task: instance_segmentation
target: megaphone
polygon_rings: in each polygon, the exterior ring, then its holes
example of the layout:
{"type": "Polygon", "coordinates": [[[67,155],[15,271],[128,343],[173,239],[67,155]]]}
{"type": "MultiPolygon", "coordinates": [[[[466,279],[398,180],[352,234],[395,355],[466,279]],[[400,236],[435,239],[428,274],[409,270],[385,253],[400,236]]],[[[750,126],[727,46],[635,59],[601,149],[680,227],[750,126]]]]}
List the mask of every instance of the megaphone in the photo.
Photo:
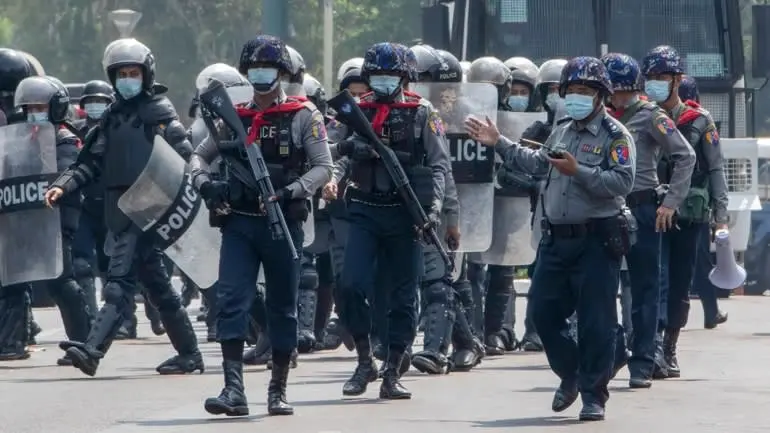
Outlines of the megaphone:
{"type": "Polygon", "coordinates": [[[745,282],[747,274],[745,269],[736,263],[735,256],[730,244],[729,234],[728,230],[722,229],[715,232],[715,243],[716,265],[709,274],[709,279],[713,285],[721,289],[732,290],[740,286],[745,282]]]}

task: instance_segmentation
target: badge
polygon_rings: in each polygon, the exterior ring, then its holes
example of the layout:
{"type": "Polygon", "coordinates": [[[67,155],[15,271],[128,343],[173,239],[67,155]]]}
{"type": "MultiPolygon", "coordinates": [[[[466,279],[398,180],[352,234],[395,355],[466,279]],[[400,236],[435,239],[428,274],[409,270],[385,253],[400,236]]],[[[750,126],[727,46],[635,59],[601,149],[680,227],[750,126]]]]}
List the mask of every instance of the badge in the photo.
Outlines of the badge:
{"type": "Polygon", "coordinates": [[[437,111],[432,111],[429,117],[428,122],[429,126],[431,130],[435,135],[439,135],[441,136],[445,135],[445,129],[441,118],[437,111]]]}
{"type": "Polygon", "coordinates": [[[597,146],[589,144],[582,144],[580,148],[581,152],[596,154],[601,154],[602,148],[599,146],[597,146]]]}
{"type": "Polygon", "coordinates": [[[714,146],[718,146],[719,144],[719,135],[716,129],[716,127],[712,126],[706,131],[705,136],[706,137],[704,137],[707,143],[714,146]]]}
{"type": "Polygon", "coordinates": [[[672,135],[676,131],[676,127],[671,119],[667,116],[661,115],[655,121],[656,127],[663,135],[667,136],[672,135]]]}
{"type": "Polygon", "coordinates": [[[611,158],[616,164],[624,166],[629,164],[630,160],[630,151],[628,143],[625,139],[619,139],[612,143],[610,152],[611,158]]]}

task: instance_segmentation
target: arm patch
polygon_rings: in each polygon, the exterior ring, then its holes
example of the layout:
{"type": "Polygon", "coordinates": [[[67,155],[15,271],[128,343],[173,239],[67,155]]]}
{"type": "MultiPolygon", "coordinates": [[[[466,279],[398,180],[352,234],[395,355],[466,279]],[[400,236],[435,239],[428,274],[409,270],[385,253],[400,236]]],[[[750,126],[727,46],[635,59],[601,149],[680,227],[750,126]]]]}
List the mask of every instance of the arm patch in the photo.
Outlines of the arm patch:
{"type": "Polygon", "coordinates": [[[656,128],[665,136],[669,136],[674,134],[676,130],[676,127],[671,119],[667,116],[661,113],[654,121],[656,128]]]}
{"type": "Polygon", "coordinates": [[[630,162],[630,150],[628,141],[625,137],[618,139],[614,140],[610,146],[610,156],[612,160],[615,164],[623,166],[627,166],[630,162]]]}

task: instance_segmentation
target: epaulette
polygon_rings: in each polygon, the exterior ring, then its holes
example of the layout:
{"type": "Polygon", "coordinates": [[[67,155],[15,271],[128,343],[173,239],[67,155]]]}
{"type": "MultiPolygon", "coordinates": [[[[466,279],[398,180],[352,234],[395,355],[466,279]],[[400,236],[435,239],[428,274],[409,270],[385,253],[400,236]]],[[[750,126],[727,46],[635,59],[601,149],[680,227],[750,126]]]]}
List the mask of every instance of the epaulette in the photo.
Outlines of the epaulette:
{"type": "Polygon", "coordinates": [[[559,125],[566,123],[573,120],[571,117],[565,117],[556,121],[556,124],[559,125]]]}
{"type": "Polygon", "coordinates": [[[605,116],[602,120],[602,125],[609,134],[611,138],[615,139],[623,137],[624,135],[623,131],[619,125],[617,120],[613,120],[610,116],[605,116]]]}

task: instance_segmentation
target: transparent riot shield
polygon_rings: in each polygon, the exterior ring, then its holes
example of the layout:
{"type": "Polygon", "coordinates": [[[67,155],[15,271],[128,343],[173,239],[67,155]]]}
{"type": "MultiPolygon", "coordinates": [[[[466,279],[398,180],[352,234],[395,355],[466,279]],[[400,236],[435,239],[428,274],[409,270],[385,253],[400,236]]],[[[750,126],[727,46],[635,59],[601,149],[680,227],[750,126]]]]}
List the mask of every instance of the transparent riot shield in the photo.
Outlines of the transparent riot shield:
{"type": "Polygon", "coordinates": [[[498,96],[497,90],[493,85],[485,83],[419,83],[413,86],[413,90],[429,101],[440,114],[446,129],[448,149],[452,162],[452,171],[457,190],[460,208],[460,219],[459,226],[462,237],[459,250],[466,252],[483,251],[489,248],[492,241],[492,211],[494,192],[494,149],[483,146],[468,136],[464,130],[464,121],[470,115],[483,119],[488,117],[495,122],[497,115],[498,96]]]}
{"type": "Polygon", "coordinates": [[[331,222],[328,215],[328,212],[324,212],[327,204],[325,200],[317,196],[312,199],[315,216],[319,214],[319,217],[313,218],[314,240],[309,244],[306,239],[304,243],[306,245],[304,250],[313,254],[320,254],[328,252],[331,244],[332,229],[331,222]],[[326,213],[326,217],[320,217],[319,212],[320,213],[326,213]]]}
{"type": "Polygon", "coordinates": [[[57,166],[55,132],[53,125],[33,125],[23,123],[0,127],[0,282],[3,286],[34,281],[56,279],[63,271],[63,260],[60,212],[58,208],[48,209],[44,203],[44,195],[48,187],[57,177],[57,166]]]}
{"type": "Polygon", "coordinates": [[[153,233],[164,252],[176,265],[200,287],[211,287],[218,278],[218,272],[221,237],[219,230],[210,226],[208,212],[201,197],[190,182],[186,169],[186,163],[162,137],[156,136],[154,140],[153,151],[144,169],[133,185],[122,195],[118,202],[119,207],[142,231],[153,233]]]}
{"type": "Polygon", "coordinates": [[[314,209],[315,207],[311,199],[307,202],[310,210],[307,218],[303,224],[302,227],[304,233],[303,244],[303,248],[306,248],[315,242],[315,232],[314,209]]]}
{"type": "MultiPolygon", "coordinates": [[[[531,202],[530,197],[512,196],[499,191],[494,198],[493,232],[494,237],[491,245],[488,250],[473,258],[473,262],[507,266],[518,265],[527,265],[533,262],[537,251],[532,244],[532,225],[531,202]]],[[[547,121],[547,113],[526,113],[498,112],[497,125],[502,135],[514,141],[518,141],[526,128],[536,121],[547,121]]]]}

